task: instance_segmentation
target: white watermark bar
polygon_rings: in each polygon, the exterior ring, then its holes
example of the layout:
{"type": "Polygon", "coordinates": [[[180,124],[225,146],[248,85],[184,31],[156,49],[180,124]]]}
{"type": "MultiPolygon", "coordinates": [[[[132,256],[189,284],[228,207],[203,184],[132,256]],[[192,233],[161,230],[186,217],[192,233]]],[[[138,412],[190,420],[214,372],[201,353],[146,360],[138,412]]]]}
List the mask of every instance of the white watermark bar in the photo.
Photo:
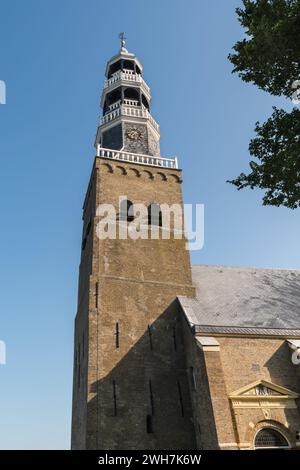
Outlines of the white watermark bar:
{"type": "Polygon", "coordinates": [[[2,80],[0,80],[0,104],[4,105],[5,103],[6,105],[6,85],[4,81],[2,80]]]}
{"type": "Polygon", "coordinates": [[[6,363],[6,343],[2,340],[0,340],[0,365],[5,365],[6,363]]]}

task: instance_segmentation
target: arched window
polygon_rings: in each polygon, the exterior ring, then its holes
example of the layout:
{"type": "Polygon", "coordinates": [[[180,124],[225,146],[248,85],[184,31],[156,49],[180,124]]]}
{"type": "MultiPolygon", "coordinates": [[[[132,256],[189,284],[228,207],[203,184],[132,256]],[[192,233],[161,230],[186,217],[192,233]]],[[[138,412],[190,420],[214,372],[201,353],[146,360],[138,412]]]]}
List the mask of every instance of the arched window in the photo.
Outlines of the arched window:
{"type": "Polygon", "coordinates": [[[144,95],[142,93],[142,103],[146,108],[149,112],[149,105],[148,101],[144,95]]]}
{"type": "Polygon", "coordinates": [[[124,60],[123,63],[123,69],[132,70],[133,72],[134,68],[134,62],[129,60],[124,60]]]}
{"type": "Polygon", "coordinates": [[[124,89],[124,103],[127,104],[136,105],[140,105],[140,95],[138,89],[131,87],[129,87],[124,89]]]}
{"type": "Polygon", "coordinates": [[[108,79],[116,72],[120,70],[121,70],[121,68],[122,64],[120,60],[116,62],[111,65],[110,66],[109,68],[108,79]]]}
{"type": "Polygon", "coordinates": [[[148,225],[151,225],[162,226],[162,213],[159,205],[154,203],[148,206],[148,225]]]}
{"type": "Polygon", "coordinates": [[[120,204],[120,214],[119,219],[121,220],[130,222],[130,221],[134,220],[133,208],[133,204],[131,201],[127,199],[123,199],[120,204]]]}
{"type": "Polygon", "coordinates": [[[106,100],[106,104],[109,106],[118,101],[121,100],[122,96],[121,91],[121,87],[119,87],[107,95],[106,100]]]}
{"type": "Polygon", "coordinates": [[[254,445],[255,449],[280,448],[290,448],[289,444],[285,437],[278,431],[272,428],[267,428],[267,427],[262,429],[256,434],[255,439],[254,445]]]}

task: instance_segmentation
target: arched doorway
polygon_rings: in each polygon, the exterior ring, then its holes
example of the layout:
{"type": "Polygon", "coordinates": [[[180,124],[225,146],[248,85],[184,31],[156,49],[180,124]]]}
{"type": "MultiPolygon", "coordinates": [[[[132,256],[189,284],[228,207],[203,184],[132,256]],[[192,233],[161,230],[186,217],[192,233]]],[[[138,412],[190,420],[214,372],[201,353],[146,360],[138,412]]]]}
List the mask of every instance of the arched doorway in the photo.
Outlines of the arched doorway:
{"type": "Polygon", "coordinates": [[[274,428],[264,427],[257,432],[255,436],[254,443],[254,450],[281,449],[286,449],[290,448],[290,444],[280,431],[274,428]]]}

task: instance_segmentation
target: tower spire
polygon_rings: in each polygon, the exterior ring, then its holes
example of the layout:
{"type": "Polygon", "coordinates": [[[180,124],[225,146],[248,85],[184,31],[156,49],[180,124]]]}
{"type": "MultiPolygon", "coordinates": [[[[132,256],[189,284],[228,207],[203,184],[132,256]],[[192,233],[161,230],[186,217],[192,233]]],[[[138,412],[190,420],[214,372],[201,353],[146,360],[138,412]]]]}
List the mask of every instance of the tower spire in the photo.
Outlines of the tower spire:
{"type": "Polygon", "coordinates": [[[120,32],[118,36],[120,41],[120,51],[108,61],[106,66],[105,79],[100,103],[103,113],[98,128],[95,142],[95,146],[99,155],[100,149],[119,150],[129,153],[154,156],[160,158],[160,135],[159,126],[152,116],[150,111],[151,95],[150,88],[144,80],[142,74],[142,65],[135,54],[128,52],[125,46],[125,32],[120,32]]]}

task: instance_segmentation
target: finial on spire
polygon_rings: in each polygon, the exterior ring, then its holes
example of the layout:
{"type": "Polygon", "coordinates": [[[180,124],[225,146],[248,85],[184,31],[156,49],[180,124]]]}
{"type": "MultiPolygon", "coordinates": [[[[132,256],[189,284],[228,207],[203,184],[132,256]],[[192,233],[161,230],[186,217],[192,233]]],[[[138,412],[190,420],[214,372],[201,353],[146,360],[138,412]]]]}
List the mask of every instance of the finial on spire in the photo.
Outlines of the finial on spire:
{"type": "Polygon", "coordinates": [[[121,45],[120,52],[128,52],[126,48],[125,47],[125,38],[126,40],[125,34],[126,33],[123,32],[119,33],[120,45],[121,45]]]}

